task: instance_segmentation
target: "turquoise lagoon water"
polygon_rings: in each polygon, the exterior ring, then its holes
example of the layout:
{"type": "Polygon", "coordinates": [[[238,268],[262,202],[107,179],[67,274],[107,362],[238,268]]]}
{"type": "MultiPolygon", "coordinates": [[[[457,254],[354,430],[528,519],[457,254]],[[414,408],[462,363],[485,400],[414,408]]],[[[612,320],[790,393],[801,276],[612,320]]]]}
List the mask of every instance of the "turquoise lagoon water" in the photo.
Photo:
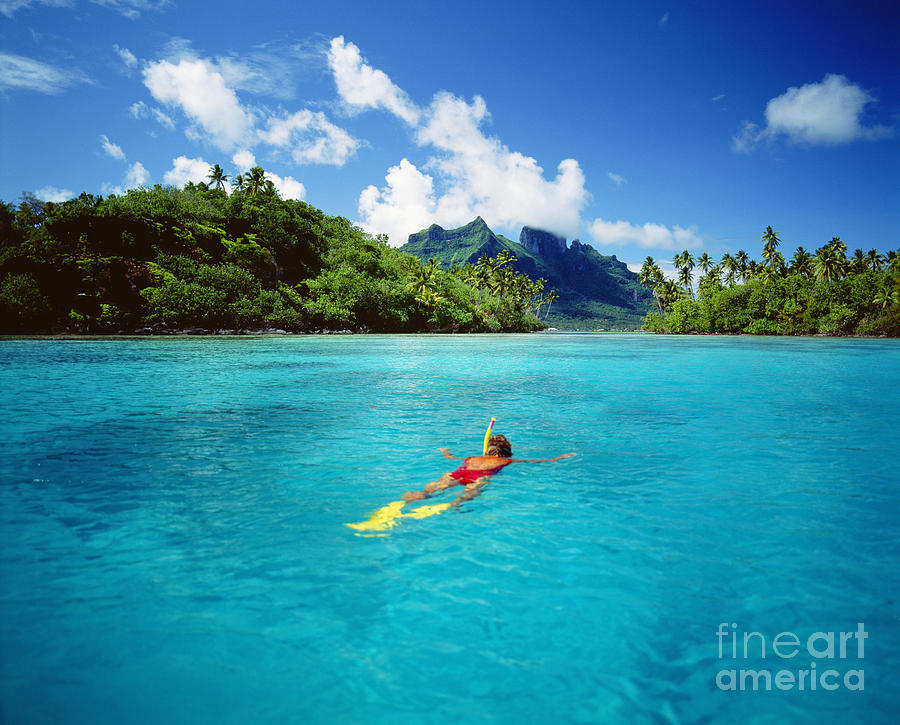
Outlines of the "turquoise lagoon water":
{"type": "Polygon", "coordinates": [[[897,434],[900,429],[900,344],[895,340],[763,339],[556,334],[523,336],[401,336],[0,341],[2,454],[0,462],[0,720],[12,723],[862,723],[895,722],[900,708],[900,567],[897,434]],[[451,469],[436,448],[476,454],[492,414],[520,457],[535,458],[576,451],[577,457],[556,463],[514,465],[501,472],[482,496],[453,511],[421,520],[404,519],[387,537],[363,538],[344,526],[451,469]],[[786,670],[795,678],[792,689],[757,690],[725,691],[723,669],[786,670]],[[856,632],[861,622],[868,638],[852,637],[829,658],[825,639],[806,641],[816,632],[856,632]],[[813,664],[833,689],[799,689],[799,671],[813,664]],[[780,659],[770,647],[779,632],[797,635],[796,657],[780,659]]]}

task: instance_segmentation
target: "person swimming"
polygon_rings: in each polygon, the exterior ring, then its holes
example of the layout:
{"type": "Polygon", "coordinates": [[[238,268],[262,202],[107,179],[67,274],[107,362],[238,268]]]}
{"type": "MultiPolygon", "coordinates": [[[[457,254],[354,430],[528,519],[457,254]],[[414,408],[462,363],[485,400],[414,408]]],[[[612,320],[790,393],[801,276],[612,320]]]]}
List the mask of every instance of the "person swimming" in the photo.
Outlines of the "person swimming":
{"type": "MultiPolygon", "coordinates": [[[[489,437],[483,456],[470,456],[462,459],[462,465],[453,472],[443,474],[440,478],[427,484],[423,491],[407,491],[401,498],[405,501],[414,501],[429,498],[451,487],[461,485],[465,487],[463,491],[451,505],[455,507],[478,496],[491,477],[513,462],[527,462],[532,463],[551,462],[572,456],[576,453],[568,453],[551,459],[511,459],[512,451],[510,442],[504,435],[496,434],[489,437]]],[[[459,460],[458,456],[453,456],[446,447],[439,449],[446,458],[459,460]]]]}

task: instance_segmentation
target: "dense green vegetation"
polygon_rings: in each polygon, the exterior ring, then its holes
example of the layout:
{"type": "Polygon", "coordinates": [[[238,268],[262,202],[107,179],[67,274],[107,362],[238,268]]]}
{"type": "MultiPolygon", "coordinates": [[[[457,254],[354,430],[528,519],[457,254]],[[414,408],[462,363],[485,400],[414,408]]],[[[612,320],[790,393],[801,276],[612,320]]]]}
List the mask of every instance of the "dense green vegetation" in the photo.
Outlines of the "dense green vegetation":
{"type": "Polygon", "coordinates": [[[536,316],[553,295],[543,295],[543,285],[511,271],[508,259],[488,258],[479,264],[445,270],[388,246],[384,237],[371,237],[342,217],[329,216],[302,201],[282,200],[259,166],[235,180],[235,191],[227,194],[223,170],[217,165],[210,170],[210,184],[188,184],[185,188],[143,187],[105,198],[86,194],[57,205],[25,195],[17,207],[0,201],[0,333],[11,333],[175,331],[188,329],[223,330],[279,328],[288,331],[344,330],[384,332],[425,331],[530,331],[545,327],[536,316]]]}
{"type": "Polygon", "coordinates": [[[873,249],[867,253],[857,249],[848,259],[846,243],[836,237],[811,254],[799,246],[788,263],[778,249],[781,241],[770,226],[763,235],[762,262],[753,261],[743,249],[734,255],[726,254],[717,265],[705,253],[696,258],[686,250],[676,256],[674,262],[678,275],[677,281],[667,280],[652,257],[646,259],[640,274],[641,283],[653,290],[657,310],[646,315],[644,329],[654,332],[683,333],[738,333],[784,335],[826,334],[831,335],[900,335],[900,258],[894,250],[883,256],[873,249]],[[701,271],[696,298],[692,292],[693,270],[697,266],[701,271]]]}

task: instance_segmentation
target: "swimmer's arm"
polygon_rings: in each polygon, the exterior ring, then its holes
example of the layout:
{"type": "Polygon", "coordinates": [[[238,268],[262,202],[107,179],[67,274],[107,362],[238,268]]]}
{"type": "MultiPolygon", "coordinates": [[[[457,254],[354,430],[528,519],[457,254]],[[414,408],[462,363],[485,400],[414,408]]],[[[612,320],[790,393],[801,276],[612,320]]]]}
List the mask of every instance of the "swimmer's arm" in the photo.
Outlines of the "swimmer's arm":
{"type": "Polygon", "coordinates": [[[440,451],[445,458],[452,459],[460,459],[460,457],[455,456],[450,453],[449,449],[445,448],[439,448],[438,450],[440,451]]]}
{"type": "Polygon", "coordinates": [[[573,452],[565,454],[553,458],[537,459],[510,459],[511,462],[525,462],[532,463],[553,462],[558,461],[566,458],[573,457],[577,454],[573,452]]]}

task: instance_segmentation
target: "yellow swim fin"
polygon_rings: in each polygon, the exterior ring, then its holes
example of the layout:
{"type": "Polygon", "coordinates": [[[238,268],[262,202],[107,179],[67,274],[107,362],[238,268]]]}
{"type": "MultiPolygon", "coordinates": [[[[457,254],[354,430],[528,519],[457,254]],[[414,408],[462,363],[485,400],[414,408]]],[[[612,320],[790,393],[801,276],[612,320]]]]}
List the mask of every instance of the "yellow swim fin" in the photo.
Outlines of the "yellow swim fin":
{"type": "Polygon", "coordinates": [[[374,512],[368,520],[360,523],[349,523],[344,525],[357,531],[385,531],[399,524],[399,519],[406,517],[417,519],[422,519],[440,513],[451,507],[449,503],[421,506],[404,514],[402,510],[406,502],[401,500],[390,503],[374,512]]]}
{"type": "Polygon", "coordinates": [[[402,500],[390,503],[374,512],[370,518],[366,521],[358,523],[349,523],[345,525],[359,531],[381,531],[386,530],[395,526],[399,523],[397,519],[403,515],[401,511],[406,502],[402,500]]]}
{"type": "Polygon", "coordinates": [[[442,512],[450,507],[450,503],[443,503],[441,504],[421,506],[409,512],[402,514],[403,517],[408,517],[418,519],[425,518],[442,512]]]}

